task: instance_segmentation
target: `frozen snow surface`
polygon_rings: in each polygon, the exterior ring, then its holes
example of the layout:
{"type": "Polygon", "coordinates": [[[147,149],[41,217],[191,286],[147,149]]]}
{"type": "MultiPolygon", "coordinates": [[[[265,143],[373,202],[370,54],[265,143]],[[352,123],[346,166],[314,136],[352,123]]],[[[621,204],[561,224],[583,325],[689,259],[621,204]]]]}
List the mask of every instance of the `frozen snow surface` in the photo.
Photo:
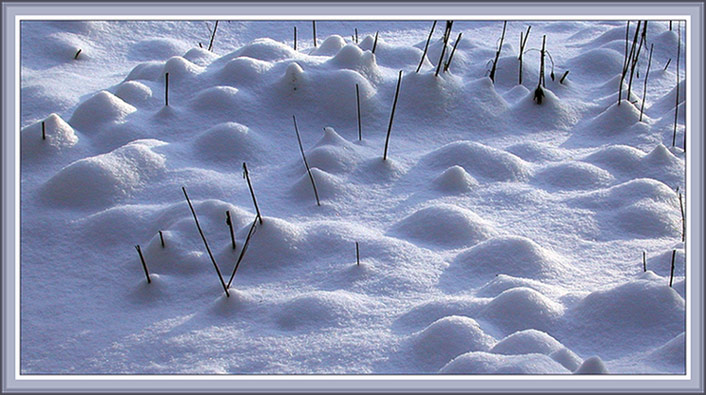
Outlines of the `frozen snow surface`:
{"type": "Polygon", "coordinates": [[[21,369],[22,373],[333,373],[550,374],[685,373],[685,259],[679,193],[685,203],[684,103],[682,78],[676,144],[672,144],[675,106],[677,33],[666,21],[651,21],[628,96],[629,80],[623,81],[622,103],[617,98],[624,55],[625,21],[509,21],[493,84],[489,76],[503,21],[456,21],[444,55],[451,66],[435,75],[443,45],[440,23],[417,73],[431,22],[318,21],[318,47],[312,45],[310,21],[220,21],[212,51],[207,50],[213,22],[195,21],[23,21],[21,28],[21,369]],[[540,105],[534,101],[543,35],[547,38],[545,97],[540,105]],[[522,85],[518,84],[517,37],[532,25],[524,59],[522,85]],[[400,69],[403,73],[386,159],[382,159],[400,69]],[[185,186],[211,250],[207,252],[181,188],[185,186]],[[242,169],[245,162],[263,220],[260,225],[242,169]],[[644,112],[641,116],[649,45],[654,44],[644,112]],[[237,262],[239,267],[226,296],[209,254],[227,283],[237,262]],[[296,117],[311,176],[304,165],[291,117],[296,117]],[[140,246],[152,280],[148,284],[135,245],[140,246]],[[359,93],[362,141],[359,137],[356,85],[359,93]],[[296,51],[291,36],[294,25],[300,29],[296,51]]]}

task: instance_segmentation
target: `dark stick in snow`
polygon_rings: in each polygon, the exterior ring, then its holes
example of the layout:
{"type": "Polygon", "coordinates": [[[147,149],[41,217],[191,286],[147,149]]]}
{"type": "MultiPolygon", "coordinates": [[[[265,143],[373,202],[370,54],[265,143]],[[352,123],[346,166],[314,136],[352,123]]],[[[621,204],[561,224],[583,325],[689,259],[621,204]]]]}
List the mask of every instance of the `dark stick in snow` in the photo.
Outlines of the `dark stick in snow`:
{"type": "Polygon", "coordinates": [[[671,261],[671,265],[670,276],[669,286],[672,287],[673,281],[674,272],[675,264],[675,258],[676,250],[674,249],[672,253],[671,261]]]}
{"type": "Polygon", "coordinates": [[[559,82],[561,83],[559,84],[563,84],[563,83],[565,79],[568,75],[569,74],[569,70],[566,70],[564,74],[562,76],[559,82]]]}
{"type": "Polygon", "coordinates": [[[396,91],[391,112],[387,133],[383,158],[383,160],[387,160],[387,153],[389,141],[393,120],[399,92],[402,75],[402,70],[400,70],[399,73],[396,91]]]}
{"type": "Polygon", "coordinates": [[[312,185],[317,203],[318,206],[320,206],[320,202],[319,197],[315,183],[314,178],[307,161],[301,140],[295,116],[293,114],[293,120],[296,134],[301,154],[309,177],[312,185]]]}
{"type": "MultiPolygon", "coordinates": [[[[675,146],[677,127],[678,114],[679,104],[679,90],[680,74],[679,63],[680,59],[681,29],[681,24],[679,20],[677,27],[678,35],[678,43],[676,63],[676,90],[675,109],[672,146],[675,146]]],[[[683,132],[686,133],[686,130],[683,132]]]]}
{"type": "Polygon", "coordinates": [[[82,49],[79,49],[76,53],[74,57],[75,60],[77,60],[79,56],[82,51],[82,49]]]}
{"type": "Polygon", "coordinates": [[[208,49],[208,51],[212,51],[214,41],[216,33],[218,27],[219,21],[216,21],[214,27],[214,29],[212,33],[208,49]]]}
{"type": "Polygon", "coordinates": [[[673,59],[669,58],[667,63],[665,65],[663,71],[666,71],[668,67],[671,62],[671,60],[673,59]]]}
{"type": "Polygon", "coordinates": [[[362,141],[362,131],[361,118],[360,105],[359,86],[360,85],[356,84],[356,93],[357,113],[358,129],[359,141],[362,141]]]}
{"type": "Polygon", "coordinates": [[[380,33],[376,31],[376,32],[372,49],[371,53],[372,51],[373,55],[375,52],[378,40],[378,33],[380,33]]]}
{"type": "Polygon", "coordinates": [[[651,65],[651,61],[653,50],[654,44],[651,44],[649,56],[648,65],[644,81],[643,93],[643,97],[641,106],[640,111],[640,116],[639,120],[641,123],[643,116],[645,103],[647,90],[647,84],[651,65]]]}
{"type": "Polygon", "coordinates": [[[253,234],[258,221],[258,217],[256,217],[253,222],[249,230],[237,261],[227,285],[229,289],[231,285],[238,268],[243,258],[249,244],[249,242],[253,234]]]}
{"type": "Polygon", "coordinates": [[[141,246],[137,245],[135,247],[139,255],[143,269],[144,270],[147,281],[147,283],[151,283],[151,279],[150,278],[148,269],[144,258],[140,247],[141,246]]]}
{"type": "Polygon", "coordinates": [[[160,229],[158,232],[160,237],[161,247],[164,248],[165,248],[165,243],[163,235],[163,233],[160,229]]]}
{"type": "Polygon", "coordinates": [[[522,84],[523,59],[524,49],[531,29],[531,25],[527,27],[527,31],[523,37],[523,35],[522,31],[520,34],[520,46],[518,59],[519,63],[519,73],[518,84],[522,84]]]}
{"type": "Polygon", "coordinates": [[[680,193],[678,194],[679,200],[680,208],[682,223],[682,242],[686,241],[685,240],[686,225],[685,220],[685,211],[682,198],[682,194],[680,193]]]}
{"type": "Polygon", "coordinates": [[[232,244],[232,249],[235,250],[236,248],[236,243],[234,235],[234,231],[231,217],[230,212],[228,209],[226,212],[226,223],[229,227],[230,232],[230,236],[232,244]]]}
{"type": "Polygon", "coordinates": [[[359,267],[360,263],[359,245],[359,244],[356,240],[355,244],[356,248],[356,254],[357,264],[359,267]]]}
{"type": "Polygon", "coordinates": [[[507,21],[504,21],[503,28],[499,45],[495,55],[495,59],[494,59],[492,67],[491,66],[490,77],[491,81],[494,83],[495,74],[497,66],[497,64],[501,51],[505,35],[506,29],[507,21]]]}
{"type": "Polygon", "coordinates": [[[643,268],[643,272],[646,272],[646,253],[644,250],[642,254],[643,268]]]}
{"type": "Polygon", "coordinates": [[[294,26],[294,35],[293,48],[296,52],[297,48],[297,28],[298,27],[294,26]]]}
{"type": "Polygon", "coordinates": [[[183,192],[194,218],[197,228],[206,248],[206,249],[219,277],[221,283],[225,292],[226,296],[229,297],[229,293],[218,266],[208,244],[204,234],[199,224],[197,216],[190,200],[186,191],[185,187],[182,187],[183,192]]]}
{"type": "Polygon", "coordinates": [[[169,73],[165,73],[165,106],[169,106],[168,101],[169,83],[169,73]]]}
{"type": "Polygon", "coordinates": [[[357,28],[353,29],[355,30],[355,42],[357,45],[358,41],[358,30],[357,28]]]}
{"type": "Polygon", "coordinates": [[[437,21],[433,21],[432,27],[428,36],[420,62],[416,70],[416,74],[417,73],[419,72],[424,60],[428,50],[429,43],[436,25],[437,21]]]}
{"type": "Polygon", "coordinates": [[[243,162],[243,168],[244,172],[243,177],[246,178],[251,195],[256,211],[260,224],[262,224],[263,220],[257,203],[251,181],[249,177],[249,173],[245,162],[243,162]]]}
{"type": "Polygon", "coordinates": [[[543,99],[545,95],[543,91],[542,86],[544,82],[544,60],[546,40],[546,35],[543,35],[542,48],[540,52],[540,68],[538,84],[537,88],[535,90],[533,99],[535,100],[537,104],[541,104],[543,99]]]}
{"type": "Polygon", "coordinates": [[[458,44],[459,43],[462,36],[462,33],[459,33],[459,34],[456,41],[455,42],[448,60],[445,65],[444,70],[444,72],[448,71],[456,49],[458,44]]]}
{"type": "Polygon", "coordinates": [[[315,49],[317,47],[316,26],[316,21],[312,21],[313,33],[313,39],[315,49]]]}
{"type": "Polygon", "coordinates": [[[41,124],[42,134],[42,140],[46,140],[45,126],[45,122],[43,120],[41,124]]]}

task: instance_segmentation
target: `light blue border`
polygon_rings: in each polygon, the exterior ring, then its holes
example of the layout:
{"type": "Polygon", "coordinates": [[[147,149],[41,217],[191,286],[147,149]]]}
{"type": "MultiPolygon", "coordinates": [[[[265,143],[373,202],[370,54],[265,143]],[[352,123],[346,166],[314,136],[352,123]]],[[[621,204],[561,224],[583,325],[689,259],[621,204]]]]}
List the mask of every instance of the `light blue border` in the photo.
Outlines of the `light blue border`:
{"type": "Polygon", "coordinates": [[[662,392],[696,391],[703,392],[703,269],[701,263],[705,262],[702,241],[704,237],[704,191],[703,54],[703,3],[506,3],[502,4],[472,3],[378,3],[372,4],[338,3],[205,4],[107,3],[67,3],[3,4],[2,37],[3,42],[2,97],[2,295],[2,391],[127,391],[131,390],[180,392],[191,391],[296,391],[301,392],[364,391],[387,392],[487,392],[510,391],[555,392],[578,391],[662,392]],[[15,146],[19,132],[15,126],[16,103],[15,98],[15,15],[62,15],[107,16],[138,15],[151,16],[172,16],[179,19],[197,18],[212,15],[231,15],[245,18],[247,14],[291,16],[293,20],[298,15],[390,15],[389,20],[399,15],[417,16],[421,19],[429,19],[429,15],[453,15],[524,16],[533,19],[556,15],[572,15],[579,19],[598,19],[615,15],[640,16],[690,15],[693,28],[691,57],[688,62],[691,72],[688,88],[691,92],[691,118],[688,173],[692,176],[688,189],[690,206],[688,228],[691,251],[689,289],[692,293],[687,308],[691,310],[692,355],[691,380],[672,380],[667,376],[633,377],[626,381],[613,376],[562,380],[540,377],[516,380],[505,379],[493,380],[474,378],[444,378],[395,376],[389,379],[378,376],[322,379],[317,376],[280,377],[260,380],[247,376],[234,379],[211,379],[207,376],[192,376],[161,380],[148,377],[122,380],[114,376],[103,376],[96,380],[76,379],[69,376],[51,376],[47,378],[24,376],[18,381],[15,377],[15,275],[15,243],[17,236],[14,225],[16,219],[15,146]]]}

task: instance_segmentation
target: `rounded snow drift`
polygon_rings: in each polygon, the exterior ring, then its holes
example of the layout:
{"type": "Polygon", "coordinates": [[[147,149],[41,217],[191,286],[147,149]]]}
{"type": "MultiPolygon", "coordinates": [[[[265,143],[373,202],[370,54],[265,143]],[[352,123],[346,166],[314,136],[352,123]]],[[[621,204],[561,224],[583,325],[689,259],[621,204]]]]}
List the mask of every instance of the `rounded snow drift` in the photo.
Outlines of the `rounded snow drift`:
{"type": "Polygon", "coordinates": [[[96,127],[103,123],[120,121],[129,114],[135,112],[137,109],[111,93],[107,91],[101,91],[78,106],[75,110],[69,121],[70,124],[83,131],[90,132],[96,127]]]}
{"type": "Polygon", "coordinates": [[[118,86],[115,93],[117,97],[132,105],[137,106],[146,104],[152,97],[152,92],[149,87],[137,81],[125,81],[118,86]]]}
{"type": "Polygon", "coordinates": [[[316,291],[295,297],[284,304],[276,315],[276,322],[281,328],[289,330],[304,329],[313,329],[321,327],[342,327],[350,320],[358,309],[361,302],[355,295],[339,291],[334,292],[322,291],[316,291]]]}
{"type": "Polygon", "coordinates": [[[539,171],[535,175],[535,179],[542,183],[545,183],[554,187],[567,190],[578,190],[593,189],[609,185],[613,180],[613,176],[608,172],[591,164],[579,162],[567,162],[549,166],[539,171]]]}
{"type": "Polygon", "coordinates": [[[458,355],[471,351],[487,351],[496,340],[485,333],[474,319],[462,316],[447,316],[436,321],[419,332],[412,335],[412,351],[417,360],[426,369],[436,371],[458,355]]]}
{"type": "Polygon", "coordinates": [[[413,239],[428,243],[450,248],[462,247],[475,244],[492,236],[496,233],[491,224],[484,220],[476,214],[469,210],[446,204],[439,204],[420,209],[403,219],[394,226],[394,230],[401,235],[413,239]]]}
{"type": "Polygon", "coordinates": [[[493,275],[498,274],[505,274],[517,277],[542,278],[553,278],[565,272],[566,269],[557,254],[542,247],[530,239],[519,236],[500,236],[482,242],[458,254],[454,261],[455,265],[463,265],[471,270],[475,274],[493,275]]]}
{"type": "Polygon", "coordinates": [[[435,178],[433,182],[437,189],[450,193],[460,193],[468,191],[474,186],[478,185],[478,183],[471,175],[467,173],[463,167],[456,165],[454,165],[445,170],[445,171],[435,178]]]}
{"type": "Polygon", "coordinates": [[[228,122],[215,125],[196,138],[194,142],[194,148],[199,155],[199,158],[210,161],[240,163],[244,161],[251,162],[256,162],[263,150],[260,138],[251,130],[246,126],[233,122],[228,122]]]}
{"type": "Polygon", "coordinates": [[[24,161],[35,157],[37,154],[45,152],[59,152],[74,146],[79,140],[72,127],[56,114],[54,112],[44,120],[44,132],[46,136],[46,140],[42,140],[42,122],[38,122],[21,130],[21,156],[24,161]]]}
{"type": "Polygon", "coordinates": [[[608,370],[603,362],[600,357],[596,356],[592,356],[584,361],[580,366],[574,373],[577,374],[608,374],[608,370]]]}
{"type": "Polygon", "coordinates": [[[478,176],[497,181],[521,181],[527,179],[529,171],[524,162],[516,156],[507,152],[470,141],[459,141],[442,146],[424,157],[423,161],[430,166],[436,168],[447,168],[451,166],[458,165],[462,167],[472,175],[478,176]]]}
{"type": "Polygon", "coordinates": [[[535,353],[548,355],[562,348],[562,344],[552,337],[544,332],[532,329],[519,331],[512,334],[503,339],[490,349],[491,353],[510,355],[535,353]]]}
{"type": "Polygon", "coordinates": [[[526,329],[538,329],[546,332],[552,330],[563,314],[563,306],[552,301],[535,290],[520,287],[505,291],[493,299],[482,312],[483,317],[505,332],[510,333],[526,329]]]}
{"type": "Polygon", "coordinates": [[[570,373],[564,367],[544,354],[506,355],[493,354],[485,352],[470,352],[457,357],[444,366],[439,372],[443,374],[555,374],[570,373]]]}

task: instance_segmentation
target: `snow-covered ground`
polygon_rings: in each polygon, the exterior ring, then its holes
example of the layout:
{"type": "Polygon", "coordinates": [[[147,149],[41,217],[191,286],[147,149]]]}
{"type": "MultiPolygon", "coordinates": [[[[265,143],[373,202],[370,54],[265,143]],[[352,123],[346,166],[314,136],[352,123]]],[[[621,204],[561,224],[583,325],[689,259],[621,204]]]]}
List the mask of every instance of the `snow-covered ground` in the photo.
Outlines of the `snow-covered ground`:
{"type": "MultiPolygon", "coordinates": [[[[213,21],[22,21],[21,34],[21,373],[685,373],[685,260],[679,195],[685,189],[684,128],[684,79],[679,86],[679,123],[672,147],[678,62],[684,78],[684,33],[677,63],[677,23],[650,20],[628,99],[617,105],[625,54],[626,21],[509,21],[493,82],[489,76],[503,28],[503,21],[455,21],[445,51],[450,67],[436,76],[445,21],[438,22],[420,71],[416,74],[432,21],[318,21],[318,47],[313,47],[311,21],[219,21],[212,51],[208,51],[213,21]],[[226,297],[181,189],[185,187],[225,282],[229,279],[257,213],[241,167],[246,162],[263,221],[256,226],[226,297]],[[546,35],[545,99],[539,105],[532,99],[538,83],[542,37],[546,35]],[[319,207],[296,140],[294,115],[321,203],[319,207]],[[532,25],[523,58],[523,84],[518,84],[518,38],[532,25]],[[382,156],[400,69],[403,73],[387,153],[382,156]],[[654,45],[642,119],[643,88],[650,45],[654,45]],[[151,275],[148,285],[135,245],[140,246],[151,275]],[[358,139],[356,84],[359,88],[362,140],[358,139]],[[226,220],[228,210],[235,233],[234,250],[226,220]],[[165,106],[165,73],[169,75],[169,106],[165,106]],[[298,27],[298,48],[293,50],[293,27],[298,27]],[[668,285],[674,253],[674,286],[668,285]]],[[[636,20],[628,33],[632,44],[636,20]]]]}

